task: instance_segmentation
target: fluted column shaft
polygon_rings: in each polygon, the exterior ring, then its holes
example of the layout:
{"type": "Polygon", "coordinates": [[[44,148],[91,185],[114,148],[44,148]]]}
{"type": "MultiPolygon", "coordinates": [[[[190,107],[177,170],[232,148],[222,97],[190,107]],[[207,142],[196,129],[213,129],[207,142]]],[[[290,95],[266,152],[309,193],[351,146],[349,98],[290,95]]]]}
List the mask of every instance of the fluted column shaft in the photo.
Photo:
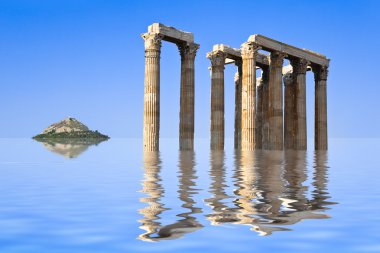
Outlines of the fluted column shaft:
{"type": "Polygon", "coordinates": [[[144,91],[144,123],[143,142],[145,151],[159,151],[159,141],[160,119],[160,60],[161,38],[160,34],[152,33],[147,33],[142,35],[145,41],[145,68],[144,91]]]}
{"type": "Polygon", "coordinates": [[[263,148],[262,144],[262,140],[263,118],[263,94],[264,84],[263,77],[259,77],[261,78],[257,78],[256,83],[257,81],[257,104],[256,113],[255,132],[255,149],[261,149],[263,148]]]}
{"type": "Polygon", "coordinates": [[[328,68],[325,66],[317,66],[313,68],[315,80],[315,150],[328,150],[328,144],[327,121],[327,90],[326,85],[328,72],[328,68]]]}
{"type": "Polygon", "coordinates": [[[194,88],[195,90],[194,83],[194,63],[196,52],[200,45],[193,43],[188,44],[178,44],[179,49],[181,57],[181,74],[180,97],[180,112],[179,135],[179,146],[180,150],[193,150],[194,146],[194,88]]]}
{"type": "Polygon", "coordinates": [[[210,136],[211,134],[210,148],[213,150],[224,150],[224,75],[225,53],[221,51],[213,51],[215,52],[208,53],[207,57],[211,60],[211,119],[210,136]]]}
{"type": "Polygon", "coordinates": [[[240,149],[241,147],[241,120],[242,92],[242,61],[240,61],[236,60],[235,63],[238,69],[235,75],[235,112],[234,133],[234,148],[236,149],[240,149]]]}
{"type": "Polygon", "coordinates": [[[263,88],[262,89],[263,96],[262,111],[262,149],[266,150],[267,148],[268,150],[269,140],[269,114],[268,110],[269,106],[269,83],[268,85],[269,77],[269,68],[263,68],[262,71],[262,80],[261,78],[263,88]]]}
{"type": "Polygon", "coordinates": [[[295,132],[295,138],[294,149],[299,150],[307,150],[307,132],[306,109],[306,75],[307,67],[309,63],[307,60],[301,59],[293,59],[290,61],[293,68],[293,75],[295,94],[295,105],[294,103],[295,108],[294,113],[295,113],[294,117],[295,123],[294,122],[295,132]]]}
{"type": "Polygon", "coordinates": [[[295,86],[293,80],[293,72],[289,72],[284,75],[283,80],[285,89],[284,96],[284,148],[287,149],[294,149],[295,147],[295,111],[295,86]]]}
{"type": "Polygon", "coordinates": [[[247,42],[242,45],[241,50],[243,66],[242,91],[242,134],[242,150],[254,150],[255,146],[255,128],[256,106],[256,58],[257,52],[260,48],[258,45],[252,42],[247,42]]]}
{"type": "Polygon", "coordinates": [[[283,150],[283,105],[282,82],[282,72],[283,60],[285,56],[283,53],[276,52],[272,52],[270,56],[269,75],[269,106],[268,110],[269,130],[269,138],[268,149],[273,150],[283,150]]]}

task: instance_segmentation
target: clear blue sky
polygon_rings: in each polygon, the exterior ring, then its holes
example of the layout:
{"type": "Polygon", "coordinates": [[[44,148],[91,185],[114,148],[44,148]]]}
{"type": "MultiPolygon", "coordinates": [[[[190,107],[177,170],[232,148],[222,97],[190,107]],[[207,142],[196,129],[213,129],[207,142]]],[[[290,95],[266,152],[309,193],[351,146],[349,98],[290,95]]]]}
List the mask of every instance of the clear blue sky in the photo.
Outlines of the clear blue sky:
{"type": "MultiPolygon", "coordinates": [[[[238,47],[252,34],[259,33],[287,43],[322,53],[331,59],[328,89],[329,137],[380,137],[380,96],[379,76],[380,18],[380,1],[177,1],[78,0],[77,0],[0,0],[0,137],[32,137],[50,124],[68,116],[76,117],[91,128],[99,130],[113,137],[142,137],[144,58],[143,40],[140,36],[151,23],[158,22],[194,33],[196,42],[201,45],[196,60],[196,137],[209,137],[210,92],[209,61],[205,56],[213,44],[222,43],[238,47]]],[[[161,137],[178,137],[178,131],[180,60],[176,45],[163,42],[161,64],[161,137]]],[[[233,137],[234,86],[233,77],[236,70],[234,66],[226,66],[226,137],[233,137]]],[[[307,74],[308,135],[313,136],[314,83],[312,74],[307,74]]]]}

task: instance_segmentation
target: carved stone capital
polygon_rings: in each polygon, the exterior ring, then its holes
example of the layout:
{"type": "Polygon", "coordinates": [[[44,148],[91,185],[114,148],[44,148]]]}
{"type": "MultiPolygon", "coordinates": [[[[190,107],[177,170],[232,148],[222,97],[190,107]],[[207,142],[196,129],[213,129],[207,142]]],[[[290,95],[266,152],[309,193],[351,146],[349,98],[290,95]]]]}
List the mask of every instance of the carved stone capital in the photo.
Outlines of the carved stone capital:
{"type": "Polygon", "coordinates": [[[160,51],[161,47],[161,42],[163,37],[161,34],[155,33],[145,33],[140,36],[144,39],[145,43],[145,50],[151,50],[160,51]]]}
{"type": "Polygon", "coordinates": [[[310,63],[310,62],[304,59],[296,58],[292,59],[290,59],[290,63],[292,66],[294,75],[295,74],[306,74],[307,68],[310,63]]]}
{"type": "Polygon", "coordinates": [[[212,67],[213,68],[224,68],[225,63],[226,55],[223,51],[217,50],[219,51],[214,51],[210,52],[207,54],[207,58],[210,59],[212,67]]]}
{"type": "Polygon", "coordinates": [[[194,61],[198,48],[199,50],[199,44],[193,43],[181,43],[177,44],[181,57],[181,59],[193,59],[194,61]]]}
{"type": "Polygon", "coordinates": [[[294,84],[293,79],[293,73],[291,72],[287,72],[283,77],[283,81],[285,86],[293,85],[294,84]]]}
{"type": "Polygon", "coordinates": [[[252,58],[256,58],[257,53],[261,48],[260,46],[253,42],[246,42],[241,45],[241,55],[243,59],[252,58]]]}
{"type": "Polygon", "coordinates": [[[287,55],[285,53],[279,52],[272,52],[270,55],[270,65],[274,66],[275,67],[281,67],[282,69],[284,59],[287,55]]]}
{"type": "Polygon", "coordinates": [[[314,73],[314,77],[316,82],[322,80],[327,80],[328,74],[328,68],[329,67],[325,66],[315,65],[317,66],[313,66],[312,69],[314,73]]]}

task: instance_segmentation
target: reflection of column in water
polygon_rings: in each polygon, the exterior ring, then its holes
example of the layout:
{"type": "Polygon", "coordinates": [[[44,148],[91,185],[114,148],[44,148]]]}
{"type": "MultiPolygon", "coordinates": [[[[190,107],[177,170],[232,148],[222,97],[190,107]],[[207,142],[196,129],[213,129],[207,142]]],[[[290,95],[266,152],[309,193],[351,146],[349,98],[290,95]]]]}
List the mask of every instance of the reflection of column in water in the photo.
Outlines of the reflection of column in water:
{"type": "Polygon", "coordinates": [[[211,221],[212,225],[217,225],[223,223],[236,221],[236,217],[234,217],[234,212],[228,206],[224,201],[229,198],[232,198],[226,194],[225,189],[228,187],[225,180],[226,175],[225,158],[225,154],[223,150],[211,150],[210,157],[210,170],[209,174],[211,179],[211,183],[209,192],[212,194],[212,197],[204,201],[210,206],[213,211],[211,214],[206,215],[207,219],[211,221]]]}
{"type": "Polygon", "coordinates": [[[275,223],[276,223],[276,219],[279,215],[281,210],[282,202],[281,198],[283,194],[284,188],[282,177],[283,155],[283,151],[264,151],[257,155],[257,178],[258,176],[257,184],[257,188],[260,193],[258,197],[260,216],[268,219],[275,223]]]}
{"type": "Polygon", "coordinates": [[[243,153],[240,157],[238,152],[235,156],[235,162],[236,170],[234,175],[236,182],[237,189],[235,193],[238,197],[235,203],[238,207],[236,218],[239,220],[233,223],[239,224],[243,224],[252,226],[251,230],[257,231],[262,235],[269,235],[275,231],[284,231],[291,230],[283,226],[295,224],[305,219],[320,219],[329,218],[326,214],[315,212],[325,209],[327,195],[326,188],[326,156],[321,155],[315,156],[316,169],[314,177],[314,181],[315,191],[313,192],[314,200],[310,202],[306,196],[307,187],[303,185],[307,178],[306,151],[264,151],[256,150],[255,152],[243,153]]]}
{"type": "Polygon", "coordinates": [[[307,187],[303,185],[307,178],[307,172],[306,155],[306,151],[286,150],[285,152],[284,175],[284,179],[286,183],[286,187],[284,199],[284,204],[287,209],[289,209],[289,212],[294,211],[300,211],[308,209],[308,201],[306,197],[307,187]]]}
{"type": "Polygon", "coordinates": [[[167,210],[164,206],[160,201],[163,196],[164,192],[163,188],[161,184],[160,172],[161,166],[160,156],[159,152],[144,152],[144,179],[142,184],[143,188],[141,192],[145,193],[149,196],[140,199],[141,202],[148,204],[148,206],[139,210],[140,214],[144,215],[143,219],[139,220],[142,225],[139,227],[147,232],[141,234],[138,238],[142,240],[151,241],[155,240],[150,236],[156,233],[161,226],[160,219],[160,215],[163,211],[167,210]]]}
{"type": "Polygon", "coordinates": [[[247,224],[251,224],[255,219],[251,216],[257,213],[256,207],[254,202],[253,202],[256,198],[257,193],[256,184],[257,177],[255,171],[255,155],[254,151],[247,151],[243,150],[240,154],[240,165],[235,173],[235,177],[238,179],[236,184],[237,188],[234,192],[237,196],[237,198],[234,202],[239,209],[237,216],[239,220],[239,223],[247,224]]]}
{"type": "Polygon", "coordinates": [[[192,196],[197,193],[196,185],[195,181],[198,177],[196,176],[195,165],[195,155],[193,151],[180,151],[179,158],[179,192],[178,190],[179,195],[179,199],[183,201],[182,207],[189,209],[189,212],[177,215],[186,219],[195,220],[195,218],[189,215],[202,212],[202,209],[194,206],[195,202],[192,196]]]}
{"type": "Polygon", "coordinates": [[[280,225],[285,222],[282,219],[282,209],[283,201],[282,197],[284,194],[284,182],[282,177],[283,171],[283,167],[284,155],[283,151],[263,151],[257,152],[256,159],[256,167],[257,179],[256,186],[258,193],[257,197],[258,221],[257,225],[252,229],[264,236],[271,234],[276,231],[287,231],[287,228],[275,226],[273,225],[280,225]]]}
{"type": "Polygon", "coordinates": [[[311,205],[313,210],[323,210],[330,209],[326,206],[333,204],[338,204],[334,202],[325,201],[331,198],[328,191],[327,187],[328,179],[328,156],[327,151],[315,151],[314,156],[314,164],[315,172],[314,170],[313,181],[314,191],[312,192],[313,200],[311,201],[311,205]]]}
{"type": "Polygon", "coordinates": [[[328,217],[327,215],[321,213],[315,212],[315,210],[311,208],[310,202],[306,195],[307,187],[303,185],[307,178],[307,174],[306,151],[295,151],[287,150],[285,153],[284,176],[286,183],[286,188],[285,195],[283,199],[285,208],[282,212],[280,219],[282,220],[282,225],[291,225],[299,222],[306,219],[324,219],[328,217]]]}
{"type": "Polygon", "coordinates": [[[277,218],[280,214],[282,201],[281,196],[283,193],[283,183],[281,176],[283,153],[282,151],[263,151],[257,150],[253,152],[242,152],[240,159],[240,167],[238,162],[234,162],[237,166],[237,171],[235,175],[237,179],[237,184],[235,184],[238,188],[235,192],[239,197],[235,202],[239,208],[238,215],[238,224],[243,224],[252,226],[251,230],[258,232],[261,235],[270,235],[273,231],[287,230],[286,228],[272,227],[267,225],[280,223],[277,218]]]}
{"type": "Polygon", "coordinates": [[[176,215],[181,218],[181,219],[171,224],[157,227],[155,230],[157,234],[154,238],[150,237],[150,241],[155,241],[175,239],[182,237],[184,234],[193,232],[203,227],[203,225],[199,223],[193,215],[194,214],[202,212],[201,208],[195,207],[195,202],[192,196],[197,193],[195,181],[197,178],[195,174],[195,156],[193,151],[180,151],[179,158],[179,165],[178,163],[179,171],[179,189],[178,191],[179,195],[179,199],[183,202],[182,207],[187,209],[190,211],[176,215]]]}

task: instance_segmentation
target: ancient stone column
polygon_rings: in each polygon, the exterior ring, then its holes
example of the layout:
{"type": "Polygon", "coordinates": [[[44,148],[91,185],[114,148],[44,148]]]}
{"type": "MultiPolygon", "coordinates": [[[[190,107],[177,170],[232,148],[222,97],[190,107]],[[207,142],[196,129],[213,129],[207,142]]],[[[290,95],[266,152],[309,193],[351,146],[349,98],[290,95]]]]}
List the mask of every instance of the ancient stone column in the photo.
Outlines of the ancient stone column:
{"type": "Polygon", "coordinates": [[[315,83],[315,150],[328,150],[327,118],[327,94],[326,85],[328,73],[328,66],[313,66],[312,68],[314,73],[315,83]]]}
{"type": "Polygon", "coordinates": [[[269,77],[269,106],[268,110],[269,130],[269,138],[268,149],[273,150],[283,150],[283,105],[282,82],[282,71],[283,61],[285,54],[278,52],[273,52],[270,54],[269,77]]]}
{"type": "Polygon", "coordinates": [[[290,60],[293,70],[293,74],[295,97],[295,105],[294,103],[295,108],[294,113],[295,113],[294,117],[295,137],[294,149],[299,150],[307,150],[307,133],[306,110],[306,75],[307,67],[309,63],[308,61],[303,59],[296,58],[290,60]]]}
{"type": "Polygon", "coordinates": [[[261,80],[262,84],[262,95],[263,99],[262,106],[262,149],[266,150],[267,148],[268,150],[269,136],[269,122],[268,118],[269,116],[268,112],[269,104],[269,91],[268,87],[269,75],[269,69],[267,66],[266,68],[262,68],[262,76],[261,80]]]}
{"type": "Polygon", "coordinates": [[[241,49],[243,65],[242,69],[243,73],[242,84],[242,134],[241,132],[242,139],[242,150],[254,150],[255,146],[255,127],[256,105],[256,58],[257,52],[260,48],[258,45],[252,42],[247,42],[242,44],[241,49]]]}
{"type": "Polygon", "coordinates": [[[235,112],[234,133],[234,148],[236,149],[240,149],[241,147],[241,115],[242,95],[242,61],[240,60],[235,60],[235,65],[236,65],[238,69],[235,75],[235,112]]]}
{"type": "Polygon", "coordinates": [[[211,137],[210,148],[213,150],[224,150],[224,69],[226,54],[221,51],[215,51],[208,53],[207,58],[211,59],[211,124],[210,131],[211,137]]]}
{"type": "Polygon", "coordinates": [[[256,113],[255,132],[255,149],[262,149],[262,137],[263,117],[263,90],[264,82],[262,77],[258,78],[257,77],[256,83],[257,81],[257,104],[256,113]]]}
{"type": "Polygon", "coordinates": [[[179,144],[180,150],[193,150],[194,144],[194,78],[194,63],[196,52],[200,45],[193,43],[188,44],[186,43],[178,44],[181,57],[181,74],[180,97],[180,112],[179,135],[179,144]]]}
{"type": "Polygon", "coordinates": [[[295,115],[295,87],[293,79],[293,73],[290,71],[284,75],[283,79],[285,91],[284,94],[284,145],[285,149],[294,149],[295,147],[295,131],[294,127],[295,121],[294,117],[295,115]]]}
{"type": "Polygon", "coordinates": [[[160,117],[160,56],[161,42],[162,36],[156,33],[144,33],[142,36],[145,41],[145,68],[144,91],[144,130],[143,135],[144,151],[159,151],[159,139],[160,117]]]}

